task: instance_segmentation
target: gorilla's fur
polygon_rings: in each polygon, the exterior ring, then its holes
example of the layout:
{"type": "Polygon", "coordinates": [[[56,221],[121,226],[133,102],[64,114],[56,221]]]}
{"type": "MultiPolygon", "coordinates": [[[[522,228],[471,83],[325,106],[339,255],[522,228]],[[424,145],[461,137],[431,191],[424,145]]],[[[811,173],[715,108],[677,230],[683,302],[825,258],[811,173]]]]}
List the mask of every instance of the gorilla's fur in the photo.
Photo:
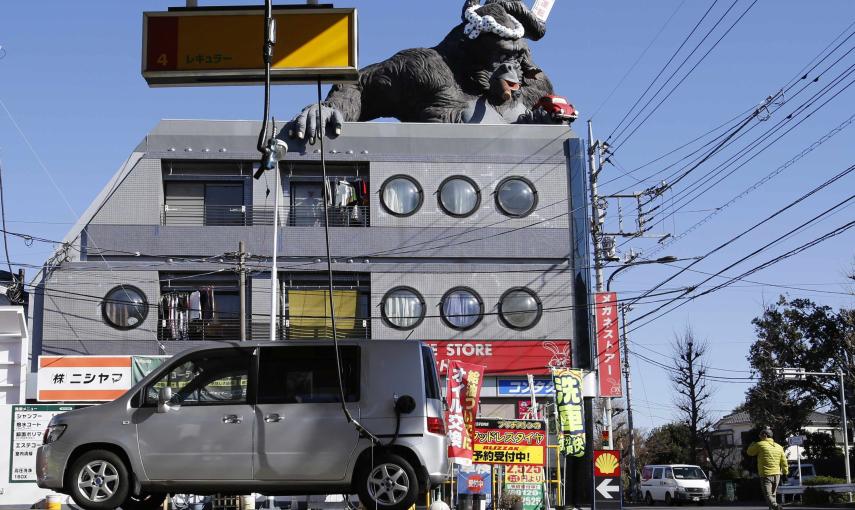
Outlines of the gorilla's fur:
{"type": "MultiPolygon", "coordinates": [[[[504,27],[513,27],[515,18],[525,29],[524,38],[504,38],[485,30],[473,39],[463,32],[467,20],[457,26],[435,47],[402,50],[386,60],[360,69],[358,83],[334,85],[323,104],[322,124],[340,129],[340,121],[365,121],[385,117],[392,117],[404,122],[438,122],[457,123],[481,121],[488,109],[492,118],[507,123],[534,122],[531,110],[540,97],[553,93],[552,85],[545,75],[532,61],[531,53],[525,38],[538,41],[545,33],[545,27],[520,0],[488,0],[485,5],[477,7],[476,13],[481,17],[489,15],[504,27]]],[[[309,106],[294,120],[297,137],[307,135],[314,139],[316,107],[309,106]]],[[[465,0],[463,11],[479,5],[479,0],[465,0]]]]}

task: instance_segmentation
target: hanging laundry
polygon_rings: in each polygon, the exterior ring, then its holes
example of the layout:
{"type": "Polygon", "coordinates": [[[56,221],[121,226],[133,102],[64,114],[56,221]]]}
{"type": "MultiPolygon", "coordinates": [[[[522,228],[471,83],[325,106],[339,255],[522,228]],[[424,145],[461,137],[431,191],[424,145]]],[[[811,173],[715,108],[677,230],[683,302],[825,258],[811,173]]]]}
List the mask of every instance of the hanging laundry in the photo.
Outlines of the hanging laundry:
{"type": "Polygon", "coordinates": [[[197,320],[201,319],[202,314],[201,303],[201,293],[198,291],[192,291],[189,296],[188,308],[189,312],[189,321],[197,320]]]}

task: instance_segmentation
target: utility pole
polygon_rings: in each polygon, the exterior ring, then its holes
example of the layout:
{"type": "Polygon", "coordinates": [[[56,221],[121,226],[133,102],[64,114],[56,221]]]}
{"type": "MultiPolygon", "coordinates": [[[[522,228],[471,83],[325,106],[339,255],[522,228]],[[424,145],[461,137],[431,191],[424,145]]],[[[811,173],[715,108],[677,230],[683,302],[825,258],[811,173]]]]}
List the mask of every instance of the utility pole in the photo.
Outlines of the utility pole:
{"type": "Polygon", "coordinates": [[[629,478],[630,488],[630,501],[635,501],[637,492],[636,481],[637,468],[636,463],[633,418],[631,399],[631,378],[630,365],[628,351],[628,343],[626,333],[626,323],[625,316],[628,306],[621,304],[621,318],[622,324],[621,329],[624,354],[623,358],[626,389],[627,417],[627,421],[629,442],[629,460],[630,474],[629,478]]]}
{"type": "MultiPolygon", "coordinates": [[[[599,198],[597,181],[601,168],[597,163],[595,156],[599,154],[600,142],[594,140],[591,120],[588,120],[588,156],[592,214],[591,229],[593,244],[596,293],[603,292],[602,241],[601,229],[602,219],[599,204],[599,198]]],[[[604,411],[604,423],[608,437],[608,444],[607,449],[613,449],[612,424],[612,399],[606,396],[604,411]]],[[[599,355],[595,356],[597,370],[599,370],[599,355]]]]}
{"type": "Polygon", "coordinates": [[[246,251],[245,246],[245,242],[240,240],[237,252],[230,252],[225,255],[237,259],[237,266],[236,271],[239,277],[239,303],[240,341],[246,341],[248,336],[247,334],[246,293],[246,275],[247,273],[246,262],[249,255],[246,251]]]}
{"type": "Polygon", "coordinates": [[[247,254],[245,250],[245,241],[239,241],[238,262],[239,286],[239,299],[240,341],[247,341],[246,305],[246,258],[247,254]]]}
{"type": "Polygon", "coordinates": [[[849,461],[850,457],[848,437],[848,426],[846,410],[846,400],[844,387],[845,383],[844,374],[843,370],[838,370],[838,373],[840,381],[840,389],[841,409],[843,429],[845,469],[846,480],[847,484],[851,484],[850,462],[849,461]]]}

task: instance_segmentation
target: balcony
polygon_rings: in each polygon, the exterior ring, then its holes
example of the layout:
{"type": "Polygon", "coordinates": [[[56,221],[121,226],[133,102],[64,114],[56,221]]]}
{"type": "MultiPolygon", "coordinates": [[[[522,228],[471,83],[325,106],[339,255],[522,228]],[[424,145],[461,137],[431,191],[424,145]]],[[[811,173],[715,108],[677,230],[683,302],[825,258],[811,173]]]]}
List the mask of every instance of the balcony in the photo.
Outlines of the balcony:
{"type": "MultiPolygon", "coordinates": [[[[273,206],[260,206],[256,207],[244,205],[224,206],[205,206],[185,205],[179,206],[164,204],[161,209],[161,225],[176,226],[264,226],[273,224],[273,206]]],[[[279,221],[281,226],[304,227],[322,227],[324,223],[324,206],[279,206],[279,221]]],[[[345,206],[341,207],[327,206],[330,227],[370,227],[370,206],[345,206]]]]}
{"type": "MultiPolygon", "coordinates": [[[[213,341],[240,340],[240,319],[200,320],[191,321],[189,325],[171,327],[165,319],[158,320],[157,339],[162,342],[175,341],[213,341]]],[[[276,338],[280,340],[332,339],[332,328],[327,326],[310,327],[306,326],[291,326],[289,320],[280,318],[276,338]]],[[[336,328],[338,339],[371,339],[370,319],[356,319],[353,328],[344,328],[340,327],[336,328]]],[[[264,340],[269,338],[269,323],[257,321],[248,322],[248,339],[264,340]]]]}

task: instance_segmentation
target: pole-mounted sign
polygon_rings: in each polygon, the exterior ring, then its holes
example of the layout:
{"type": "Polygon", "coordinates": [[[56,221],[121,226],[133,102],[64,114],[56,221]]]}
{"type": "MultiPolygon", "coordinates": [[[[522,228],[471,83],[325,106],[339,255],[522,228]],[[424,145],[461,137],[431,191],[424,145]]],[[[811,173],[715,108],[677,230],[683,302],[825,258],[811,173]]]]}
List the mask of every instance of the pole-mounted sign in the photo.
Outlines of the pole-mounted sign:
{"type": "Polygon", "coordinates": [[[594,510],[605,510],[622,509],[621,475],[620,470],[620,450],[594,450],[593,455],[594,503],[594,510]]]}
{"type": "Polygon", "coordinates": [[[619,331],[617,314],[618,310],[616,292],[599,292],[595,294],[596,306],[596,331],[599,386],[599,397],[622,397],[621,378],[621,367],[619,345],[619,331]]]}
{"type": "MultiPolygon", "coordinates": [[[[217,85],[263,83],[265,74],[261,49],[264,44],[264,10],[259,8],[215,7],[211,8],[178,8],[163,12],[145,12],[143,20],[142,74],[150,86],[217,85]]],[[[354,81],[357,76],[357,11],[352,8],[316,8],[281,6],[273,8],[276,29],[281,36],[274,49],[271,65],[271,81],[299,83],[354,81]]]]}

